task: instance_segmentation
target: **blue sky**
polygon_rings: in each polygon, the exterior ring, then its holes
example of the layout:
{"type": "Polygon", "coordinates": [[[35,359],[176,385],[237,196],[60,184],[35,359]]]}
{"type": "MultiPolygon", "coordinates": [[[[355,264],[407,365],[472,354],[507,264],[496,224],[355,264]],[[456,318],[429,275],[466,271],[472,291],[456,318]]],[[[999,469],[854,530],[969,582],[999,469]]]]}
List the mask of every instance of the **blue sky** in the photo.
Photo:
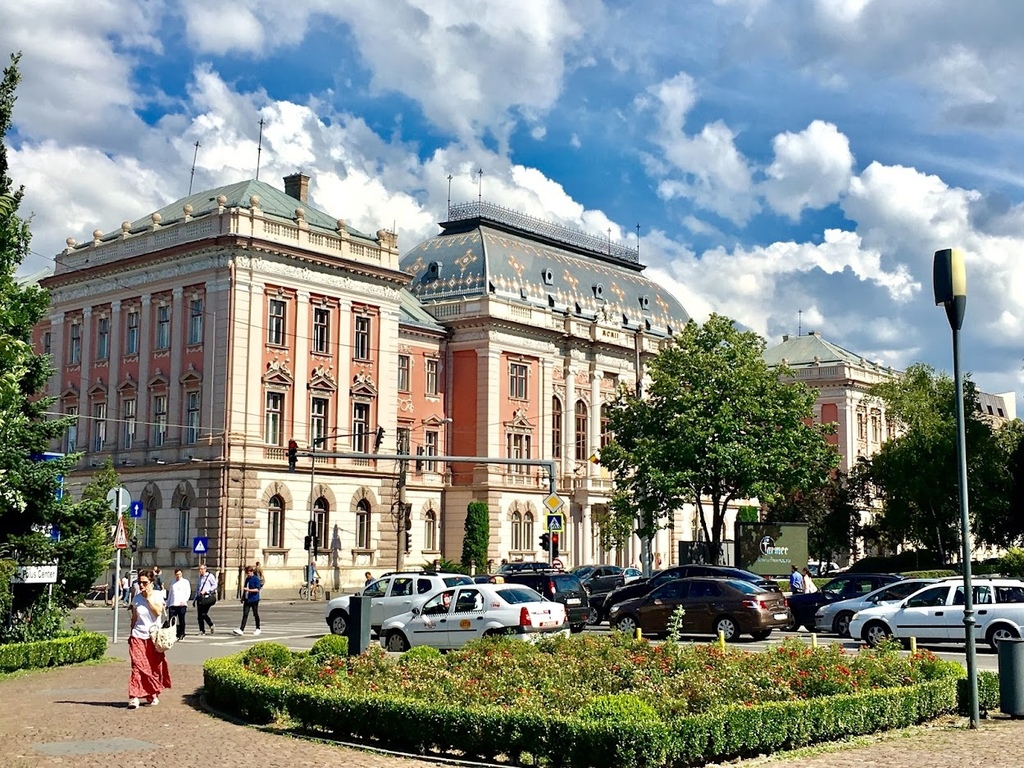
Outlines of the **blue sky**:
{"type": "Polygon", "coordinates": [[[296,169],[310,174],[313,204],[367,232],[396,225],[402,251],[435,233],[445,210],[450,173],[454,202],[475,198],[480,168],[483,198],[559,223],[633,243],[639,223],[641,256],[651,276],[669,287],[698,320],[717,310],[776,342],[801,326],[876,361],[902,369],[915,360],[950,369],[949,330],[931,299],[931,260],[935,249],[960,246],[967,254],[969,296],[963,365],[986,392],[1023,391],[1024,325],[1024,90],[1024,3],[932,0],[724,0],[680,3],[531,0],[292,0],[287,3],[211,3],[207,0],[36,0],[5,7],[0,52],[23,52],[11,156],[12,176],[27,189],[23,212],[33,213],[33,254],[24,272],[45,266],[71,237],[84,241],[95,228],[109,231],[185,195],[197,140],[196,190],[254,176],[259,120],[265,120],[260,178],[275,183],[296,169]]]}

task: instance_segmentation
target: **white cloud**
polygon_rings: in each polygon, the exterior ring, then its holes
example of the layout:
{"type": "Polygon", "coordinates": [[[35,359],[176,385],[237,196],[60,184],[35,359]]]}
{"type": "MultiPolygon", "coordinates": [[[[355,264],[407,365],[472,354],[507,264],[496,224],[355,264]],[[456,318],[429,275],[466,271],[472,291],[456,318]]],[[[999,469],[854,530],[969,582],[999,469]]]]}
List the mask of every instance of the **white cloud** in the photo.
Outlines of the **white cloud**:
{"type": "Polygon", "coordinates": [[[849,185],[854,160],[847,138],[833,124],[815,120],[805,130],[798,133],[781,133],[773,139],[774,159],[765,172],[767,177],[761,189],[769,205],[776,211],[796,221],[805,208],[820,209],[836,202],[849,185]]]}

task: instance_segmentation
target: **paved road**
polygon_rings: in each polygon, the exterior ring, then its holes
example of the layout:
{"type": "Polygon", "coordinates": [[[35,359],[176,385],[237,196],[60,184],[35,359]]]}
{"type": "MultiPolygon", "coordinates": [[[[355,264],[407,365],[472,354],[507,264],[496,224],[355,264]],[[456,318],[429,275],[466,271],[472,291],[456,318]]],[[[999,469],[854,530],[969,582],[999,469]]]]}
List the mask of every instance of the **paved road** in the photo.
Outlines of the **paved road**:
{"type": "MultiPolygon", "coordinates": [[[[214,606],[211,615],[217,626],[216,634],[200,637],[196,631],[195,611],[190,607],[186,618],[187,636],[174,653],[180,663],[199,664],[209,658],[228,655],[261,640],[269,640],[282,643],[293,650],[308,650],[316,640],[328,632],[324,616],[325,602],[281,601],[266,600],[261,603],[262,636],[252,636],[254,626],[251,616],[244,637],[231,635],[231,629],[239,625],[242,606],[235,600],[224,600],[214,606]]],[[[85,628],[110,635],[112,627],[112,610],[98,606],[77,609],[73,615],[83,621],[85,628]]],[[[786,637],[799,637],[810,643],[810,632],[776,632],[765,642],[756,642],[744,637],[734,647],[757,651],[779,643],[786,637]]],[[[960,645],[924,645],[942,657],[965,664],[965,655],[960,645]]],[[[110,655],[127,659],[126,632],[127,613],[120,614],[119,643],[110,647],[110,655]]],[[[997,670],[997,655],[985,644],[978,648],[978,666],[980,670],[997,670]]],[[[821,635],[818,642],[827,643],[839,642],[850,651],[854,651],[862,645],[852,640],[843,640],[831,635],[821,635]]],[[[608,633],[609,627],[605,624],[597,628],[588,628],[587,632],[608,633]]],[[[694,642],[707,642],[709,637],[693,637],[694,642]]]]}

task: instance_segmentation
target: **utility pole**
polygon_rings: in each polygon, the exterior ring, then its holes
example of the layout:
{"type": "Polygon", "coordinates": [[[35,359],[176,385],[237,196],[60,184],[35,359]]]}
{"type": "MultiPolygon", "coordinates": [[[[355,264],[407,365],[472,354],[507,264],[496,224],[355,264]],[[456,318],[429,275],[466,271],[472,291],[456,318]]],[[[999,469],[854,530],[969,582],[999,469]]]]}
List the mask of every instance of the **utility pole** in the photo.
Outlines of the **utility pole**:
{"type": "Polygon", "coordinates": [[[408,464],[408,459],[401,459],[398,463],[398,475],[396,483],[397,496],[394,515],[396,523],[396,569],[400,571],[403,566],[406,540],[411,526],[411,505],[407,504],[406,488],[408,464]]]}

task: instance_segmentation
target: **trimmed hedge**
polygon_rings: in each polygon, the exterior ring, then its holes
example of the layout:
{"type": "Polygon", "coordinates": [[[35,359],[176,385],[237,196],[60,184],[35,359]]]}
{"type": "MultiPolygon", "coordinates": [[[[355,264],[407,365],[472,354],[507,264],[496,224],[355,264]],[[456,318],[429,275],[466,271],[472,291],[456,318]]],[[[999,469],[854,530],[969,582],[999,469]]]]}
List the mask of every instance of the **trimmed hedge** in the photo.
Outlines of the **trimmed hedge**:
{"type": "Polygon", "coordinates": [[[474,758],[493,759],[503,756],[513,762],[535,762],[539,757],[557,768],[663,768],[701,765],[916,724],[957,710],[958,677],[951,677],[910,686],[803,700],[750,705],[731,705],[697,715],[662,720],[646,705],[627,696],[602,697],[573,717],[555,716],[495,706],[469,707],[368,694],[357,695],[321,686],[304,686],[250,672],[242,667],[242,655],[205,662],[204,673],[207,695],[216,706],[254,722],[265,723],[286,714],[304,728],[407,752],[457,751],[474,758]]]}
{"type": "MultiPolygon", "coordinates": [[[[1000,691],[999,678],[996,672],[983,670],[978,672],[979,710],[982,714],[999,709],[1000,703],[1000,691]]],[[[968,716],[970,711],[968,684],[967,677],[958,680],[958,710],[961,715],[968,716]]]]}
{"type": "Polygon", "coordinates": [[[51,667],[78,663],[103,657],[107,649],[107,639],[103,634],[88,632],[81,632],[48,640],[0,645],[0,674],[23,669],[51,667]]]}

